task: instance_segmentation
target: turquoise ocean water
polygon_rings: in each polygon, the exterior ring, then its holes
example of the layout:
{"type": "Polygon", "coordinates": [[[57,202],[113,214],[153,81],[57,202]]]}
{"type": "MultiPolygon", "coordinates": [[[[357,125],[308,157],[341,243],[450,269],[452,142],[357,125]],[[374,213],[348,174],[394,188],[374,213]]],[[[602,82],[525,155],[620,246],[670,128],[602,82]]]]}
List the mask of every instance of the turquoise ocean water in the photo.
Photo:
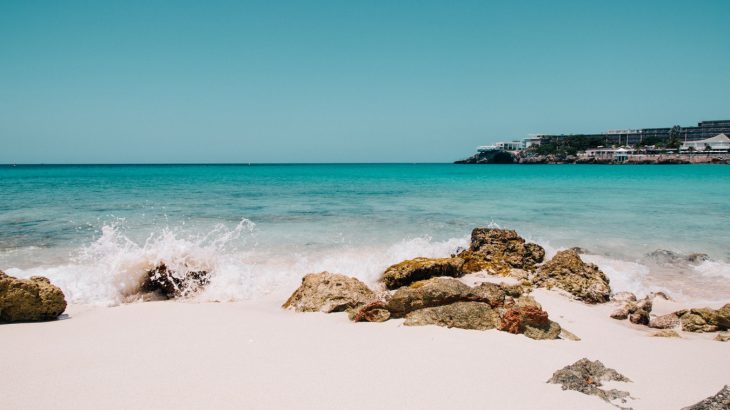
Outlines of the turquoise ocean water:
{"type": "Polygon", "coordinates": [[[214,273],[212,284],[200,298],[204,300],[238,300],[293,286],[304,273],[328,269],[373,281],[390,264],[414,256],[446,256],[467,243],[471,228],[488,225],[515,229],[522,235],[545,246],[550,254],[561,248],[579,246],[589,251],[585,258],[598,264],[610,277],[615,289],[640,292],[663,289],[679,299],[720,300],[730,295],[730,167],[718,165],[669,166],[515,165],[383,164],[341,164],[333,165],[218,165],[0,166],[0,269],[18,276],[45,274],[59,284],[73,302],[115,304],[133,291],[140,272],[160,261],[188,269],[206,268],[214,273]],[[708,253],[709,261],[691,263],[684,256],[695,252],[708,253]]]}

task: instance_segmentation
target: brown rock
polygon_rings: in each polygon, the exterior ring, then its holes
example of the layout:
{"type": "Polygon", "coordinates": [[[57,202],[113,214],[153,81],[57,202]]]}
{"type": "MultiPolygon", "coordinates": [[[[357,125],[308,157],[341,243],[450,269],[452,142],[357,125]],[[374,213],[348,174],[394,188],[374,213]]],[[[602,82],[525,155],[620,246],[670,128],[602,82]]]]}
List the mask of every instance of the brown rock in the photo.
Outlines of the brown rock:
{"type": "Polygon", "coordinates": [[[412,311],[424,308],[444,305],[467,299],[467,296],[472,290],[469,286],[456,279],[450,278],[437,277],[422,281],[416,282],[406,287],[402,287],[395,291],[387,303],[387,308],[393,317],[402,317],[412,311]]]}
{"type": "Polygon", "coordinates": [[[484,256],[484,260],[490,263],[493,270],[500,274],[508,274],[510,268],[524,269],[530,271],[534,270],[535,265],[542,262],[545,254],[543,248],[536,244],[532,243],[528,243],[513,230],[509,230],[486,228],[476,228],[472,231],[471,238],[470,251],[477,254],[484,256]]]}
{"type": "Polygon", "coordinates": [[[467,291],[464,295],[464,300],[484,302],[487,303],[492,307],[499,307],[504,305],[506,293],[504,289],[499,285],[492,283],[482,283],[467,291]]]}
{"type": "Polygon", "coordinates": [[[633,324],[648,325],[650,321],[650,313],[652,309],[652,299],[646,298],[638,302],[633,305],[633,308],[630,308],[631,314],[630,312],[629,319],[633,324]]]}
{"type": "Polygon", "coordinates": [[[506,309],[502,314],[499,329],[505,331],[515,334],[521,333],[528,337],[535,339],[557,339],[561,332],[560,325],[548,319],[548,314],[539,307],[527,305],[528,306],[517,306],[506,309]]]}
{"type": "Polygon", "coordinates": [[[392,290],[400,287],[409,285],[414,282],[440,276],[459,277],[463,275],[462,267],[465,261],[458,257],[453,258],[418,258],[407,260],[391,266],[386,269],[381,280],[387,288],[392,290]]]}
{"type": "Polygon", "coordinates": [[[557,253],[552,259],[541,266],[533,279],[533,283],[537,286],[550,288],[555,287],[562,289],[572,294],[577,298],[588,303],[603,303],[608,301],[611,293],[608,279],[605,275],[596,265],[584,263],[576,252],[571,250],[565,250],[557,253]]]}
{"type": "Polygon", "coordinates": [[[357,322],[383,322],[388,320],[391,315],[386,306],[385,302],[377,300],[358,308],[358,307],[348,310],[348,315],[351,320],[357,322]]]}
{"type": "Polygon", "coordinates": [[[675,313],[672,313],[652,318],[649,323],[649,327],[660,329],[671,329],[677,327],[680,323],[679,317],[675,313]]]}
{"type": "Polygon", "coordinates": [[[56,286],[52,285],[46,277],[35,276],[28,279],[20,279],[7,275],[0,270],[0,322],[44,321],[55,319],[62,314],[67,306],[63,292],[56,286]]]}
{"type": "Polygon", "coordinates": [[[653,333],[651,336],[654,337],[669,337],[678,338],[682,337],[674,330],[670,329],[663,329],[653,333]]]}
{"type": "Polygon", "coordinates": [[[300,312],[314,312],[319,311],[327,313],[345,311],[371,302],[376,299],[375,293],[359,280],[344,275],[325,272],[308,274],[303,277],[301,286],[292,294],[282,307],[286,309],[292,308],[300,312]]]}
{"type": "Polygon", "coordinates": [[[714,332],[720,330],[718,323],[718,316],[717,311],[707,308],[697,308],[695,309],[690,309],[686,311],[680,316],[680,320],[683,331],[694,332],[714,332]]]}
{"type": "Polygon", "coordinates": [[[626,305],[623,306],[613,311],[610,315],[610,317],[619,320],[624,320],[628,318],[630,314],[629,307],[626,305]]]}
{"type": "Polygon", "coordinates": [[[488,304],[480,302],[456,302],[451,304],[440,306],[421,309],[411,312],[406,315],[404,325],[411,326],[436,325],[451,328],[453,327],[465,329],[486,330],[495,328],[499,323],[499,316],[497,312],[491,308],[488,304]]]}
{"type": "Polygon", "coordinates": [[[730,329],[730,302],[716,311],[717,313],[717,317],[718,325],[720,328],[725,330],[730,329]]]}

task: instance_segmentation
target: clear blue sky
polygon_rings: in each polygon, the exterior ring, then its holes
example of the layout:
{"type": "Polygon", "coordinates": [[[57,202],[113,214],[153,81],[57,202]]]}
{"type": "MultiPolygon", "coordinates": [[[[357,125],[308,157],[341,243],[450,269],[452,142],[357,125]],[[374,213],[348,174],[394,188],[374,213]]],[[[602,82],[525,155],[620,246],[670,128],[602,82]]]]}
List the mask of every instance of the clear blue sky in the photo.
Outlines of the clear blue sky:
{"type": "Polygon", "coordinates": [[[691,125],[700,120],[730,119],[730,1],[294,1],[227,2],[205,1],[43,1],[7,0],[0,2],[0,163],[213,162],[447,162],[473,153],[475,146],[531,133],[595,132],[607,129],[691,125]]]}

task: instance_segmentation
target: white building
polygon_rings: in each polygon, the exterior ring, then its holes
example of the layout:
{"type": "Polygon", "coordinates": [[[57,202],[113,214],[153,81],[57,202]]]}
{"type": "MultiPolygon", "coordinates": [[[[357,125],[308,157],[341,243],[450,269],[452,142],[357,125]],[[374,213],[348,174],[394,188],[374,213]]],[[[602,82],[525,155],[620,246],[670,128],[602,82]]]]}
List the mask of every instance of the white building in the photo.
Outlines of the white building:
{"type": "Polygon", "coordinates": [[[584,158],[594,158],[600,160],[611,160],[619,162],[623,162],[627,160],[629,156],[634,155],[636,151],[630,148],[615,148],[597,147],[599,148],[588,149],[584,152],[578,153],[578,156],[584,158]]]}
{"type": "Polygon", "coordinates": [[[698,151],[726,151],[730,150],[730,138],[723,134],[719,134],[719,135],[703,140],[684,142],[680,148],[681,151],[687,151],[691,150],[698,151]]]}

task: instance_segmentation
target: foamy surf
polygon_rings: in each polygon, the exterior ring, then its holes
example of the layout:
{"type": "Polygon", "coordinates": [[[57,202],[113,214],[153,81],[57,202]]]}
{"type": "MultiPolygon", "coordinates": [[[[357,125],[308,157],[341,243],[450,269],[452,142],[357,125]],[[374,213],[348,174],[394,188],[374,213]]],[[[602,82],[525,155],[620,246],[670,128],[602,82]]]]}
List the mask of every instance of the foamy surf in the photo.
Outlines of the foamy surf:
{"type": "Polygon", "coordinates": [[[163,263],[172,271],[185,272],[205,271],[210,274],[210,282],[203,291],[189,300],[196,301],[234,301],[250,299],[278,290],[283,286],[295,286],[303,275],[310,272],[328,271],[346,273],[373,284],[388,266],[403,260],[419,256],[428,257],[449,256],[456,248],[468,246],[468,237],[452,238],[445,241],[434,241],[430,236],[405,239],[386,246],[367,245],[357,246],[341,243],[307,252],[291,252],[290,247],[276,248],[258,246],[256,239],[256,224],[244,219],[232,229],[220,223],[204,234],[192,234],[182,229],[165,227],[149,235],[141,244],[124,234],[123,222],[102,226],[98,239],[72,253],[69,263],[57,265],[43,265],[26,269],[12,268],[6,269],[9,274],[20,277],[39,275],[48,277],[64,291],[69,302],[83,304],[114,305],[138,300],[139,290],[147,271],[163,263]]]}

